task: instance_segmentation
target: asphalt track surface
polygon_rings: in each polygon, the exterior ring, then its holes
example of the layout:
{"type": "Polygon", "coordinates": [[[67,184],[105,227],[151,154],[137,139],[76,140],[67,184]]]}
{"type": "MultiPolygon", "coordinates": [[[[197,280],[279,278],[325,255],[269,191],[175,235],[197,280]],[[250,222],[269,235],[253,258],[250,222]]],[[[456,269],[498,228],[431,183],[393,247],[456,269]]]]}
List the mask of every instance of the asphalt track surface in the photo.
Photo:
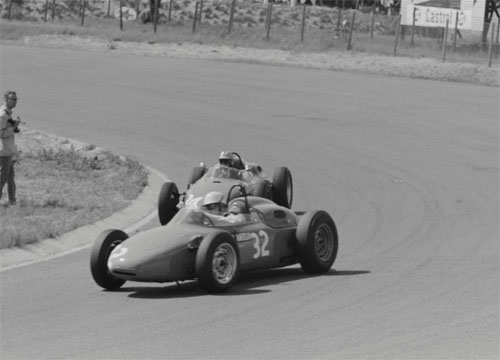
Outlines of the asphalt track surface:
{"type": "Polygon", "coordinates": [[[1,46],[1,87],[17,89],[20,100],[16,112],[34,128],[94,144],[131,156],[164,173],[183,187],[193,166],[202,161],[212,163],[221,149],[236,150],[249,160],[261,162],[270,175],[276,166],[288,166],[292,171],[295,188],[294,210],[325,209],[331,213],[339,228],[340,248],[334,270],[323,276],[305,276],[299,266],[244,275],[231,291],[220,296],[208,295],[193,281],[182,285],[127,283],[120,292],[105,292],[95,285],[89,272],[89,249],[50,260],[1,272],[1,359],[497,359],[499,355],[499,88],[250,64],[146,57],[22,47],[1,46]]]}

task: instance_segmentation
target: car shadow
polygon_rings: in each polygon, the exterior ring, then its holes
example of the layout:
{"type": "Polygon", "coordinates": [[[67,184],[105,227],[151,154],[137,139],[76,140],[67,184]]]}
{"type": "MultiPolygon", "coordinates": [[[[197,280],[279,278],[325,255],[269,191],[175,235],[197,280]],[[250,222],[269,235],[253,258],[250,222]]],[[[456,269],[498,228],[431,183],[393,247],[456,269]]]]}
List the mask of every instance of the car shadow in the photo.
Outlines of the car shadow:
{"type": "Polygon", "coordinates": [[[273,285],[285,285],[294,281],[298,281],[313,277],[335,276],[352,276],[369,274],[371,271],[361,270],[337,270],[331,269],[328,273],[317,275],[313,275],[305,274],[300,267],[286,267],[288,268],[270,269],[241,273],[236,284],[229,291],[219,294],[208,294],[199,284],[197,280],[192,280],[176,283],[170,283],[164,286],[153,285],[149,286],[127,286],[127,283],[121,288],[112,292],[119,292],[130,293],[128,296],[132,298],[151,299],[174,298],[181,298],[203,296],[227,296],[256,295],[270,292],[273,290],[261,288],[273,285]]]}

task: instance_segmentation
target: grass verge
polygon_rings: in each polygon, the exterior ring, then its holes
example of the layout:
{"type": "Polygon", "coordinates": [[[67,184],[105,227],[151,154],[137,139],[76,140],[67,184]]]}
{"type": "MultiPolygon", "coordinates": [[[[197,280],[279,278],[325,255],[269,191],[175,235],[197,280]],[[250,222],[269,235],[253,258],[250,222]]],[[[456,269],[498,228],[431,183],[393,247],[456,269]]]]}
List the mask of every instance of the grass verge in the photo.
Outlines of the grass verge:
{"type": "MultiPolygon", "coordinates": [[[[132,201],[137,198],[147,184],[148,178],[147,170],[138,162],[127,158],[115,155],[91,145],[74,144],[65,139],[60,139],[31,130],[22,134],[23,141],[31,144],[26,151],[21,145],[23,152],[15,165],[17,192],[17,205],[0,206],[1,229],[0,249],[34,243],[47,238],[54,238],[79,227],[101,220],[130,205],[132,201]]],[[[5,186],[4,198],[7,190],[5,186]]]]}

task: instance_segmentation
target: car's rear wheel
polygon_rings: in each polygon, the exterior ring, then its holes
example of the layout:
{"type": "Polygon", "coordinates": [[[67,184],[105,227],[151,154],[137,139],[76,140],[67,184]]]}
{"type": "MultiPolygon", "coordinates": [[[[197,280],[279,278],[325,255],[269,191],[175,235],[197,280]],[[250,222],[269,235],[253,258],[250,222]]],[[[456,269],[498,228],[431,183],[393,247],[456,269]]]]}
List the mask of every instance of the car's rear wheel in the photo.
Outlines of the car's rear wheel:
{"type": "Polygon", "coordinates": [[[327,272],[333,264],[336,258],[338,250],[338,236],[336,227],[334,222],[330,215],[324,211],[312,211],[306,213],[300,220],[297,228],[296,235],[298,246],[298,254],[300,263],[303,269],[306,273],[319,274],[327,272]]]}
{"type": "Polygon", "coordinates": [[[290,170],[286,167],[277,167],[273,175],[273,201],[279,205],[290,209],[292,205],[293,197],[293,185],[292,178],[290,170]]]}
{"type": "Polygon", "coordinates": [[[94,242],[91,250],[90,265],[92,275],[95,282],[100,286],[108,290],[115,290],[121,287],[125,282],[125,280],[119,279],[112,275],[107,266],[108,259],[112,251],[121,243],[129,237],[124,231],[109,229],[111,230],[106,230],[100,233],[94,242]]]}
{"type": "Polygon", "coordinates": [[[253,191],[253,195],[255,196],[264,198],[272,200],[272,196],[271,185],[266,181],[262,181],[258,183],[257,183],[253,191]]]}
{"type": "Polygon", "coordinates": [[[163,185],[159,195],[158,202],[158,214],[159,220],[161,225],[166,225],[178,211],[177,205],[179,201],[179,192],[177,186],[172,182],[167,182],[163,184],[163,185]]]}
{"type": "Polygon", "coordinates": [[[204,289],[210,293],[220,293],[228,290],[236,281],[239,271],[239,253],[237,243],[231,234],[227,233],[214,233],[205,238],[201,243],[196,256],[196,272],[199,282],[204,289]]]}
{"type": "Polygon", "coordinates": [[[188,182],[188,188],[195,183],[205,174],[206,170],[206,168],[202,166],[198,166],[194,167],[189,177],[188,182]]]}

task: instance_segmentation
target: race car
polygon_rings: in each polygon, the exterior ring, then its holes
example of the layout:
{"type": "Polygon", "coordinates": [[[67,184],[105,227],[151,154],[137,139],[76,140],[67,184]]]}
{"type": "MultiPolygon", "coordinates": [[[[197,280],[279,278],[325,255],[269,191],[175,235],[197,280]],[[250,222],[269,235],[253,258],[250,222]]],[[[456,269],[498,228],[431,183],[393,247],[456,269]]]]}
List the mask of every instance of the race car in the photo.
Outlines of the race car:
{"type": "MultiPolygon", "coordinates": [[[[300,215],[267,199],[246,195],[243,185],[234,185],[229,192],[236,186],[243,195],[225,203],[228,210],[237,204],[242,210],[238,221],[226,219],[224,215],[214,217],[203,210],[199,203],[181,208],[167,225],[140,232],[130,237],[122,230],[108,230],[101,233],[92,246],[90,261],[91,274],[96,283],[104,289],[115,290],[121,287],[126,281],[145,282],[174,282],[196,279],[207,292],[212,293],[224,292],[233,286],[240,272],[283,267],[299,263],[305,273],[320,274],[329,272],[336,258],[338,250],[338,236],[335,223],[327,212],[320,210],[306,212],[300,215]]],[[[225,199],[232,198],[229,193],[225,199]]]]}
{"type": "Polygon", "coordinates": [[[269,199],[284,207],[291,208],[293,197],[293,186],[291,172],[287,167],[279,167],[275,169],[271,182],[260,165],[249,163],[244,163],[238,153],[231,152],[231,166],[223,161],[228,160],[227,151],[221,153],[218,163],[208,169],[203,163],[193,168],[188,180],[187,190],[180,194],[177,185],[173,182],[164,182],[158,198],[158,217],[161,225],[166,225],[176,213],[179,208],[198,200],[210,191],[220,191],[227,194],[228,189],[237,184],[243,185],[247,194],[269,199]]]}

